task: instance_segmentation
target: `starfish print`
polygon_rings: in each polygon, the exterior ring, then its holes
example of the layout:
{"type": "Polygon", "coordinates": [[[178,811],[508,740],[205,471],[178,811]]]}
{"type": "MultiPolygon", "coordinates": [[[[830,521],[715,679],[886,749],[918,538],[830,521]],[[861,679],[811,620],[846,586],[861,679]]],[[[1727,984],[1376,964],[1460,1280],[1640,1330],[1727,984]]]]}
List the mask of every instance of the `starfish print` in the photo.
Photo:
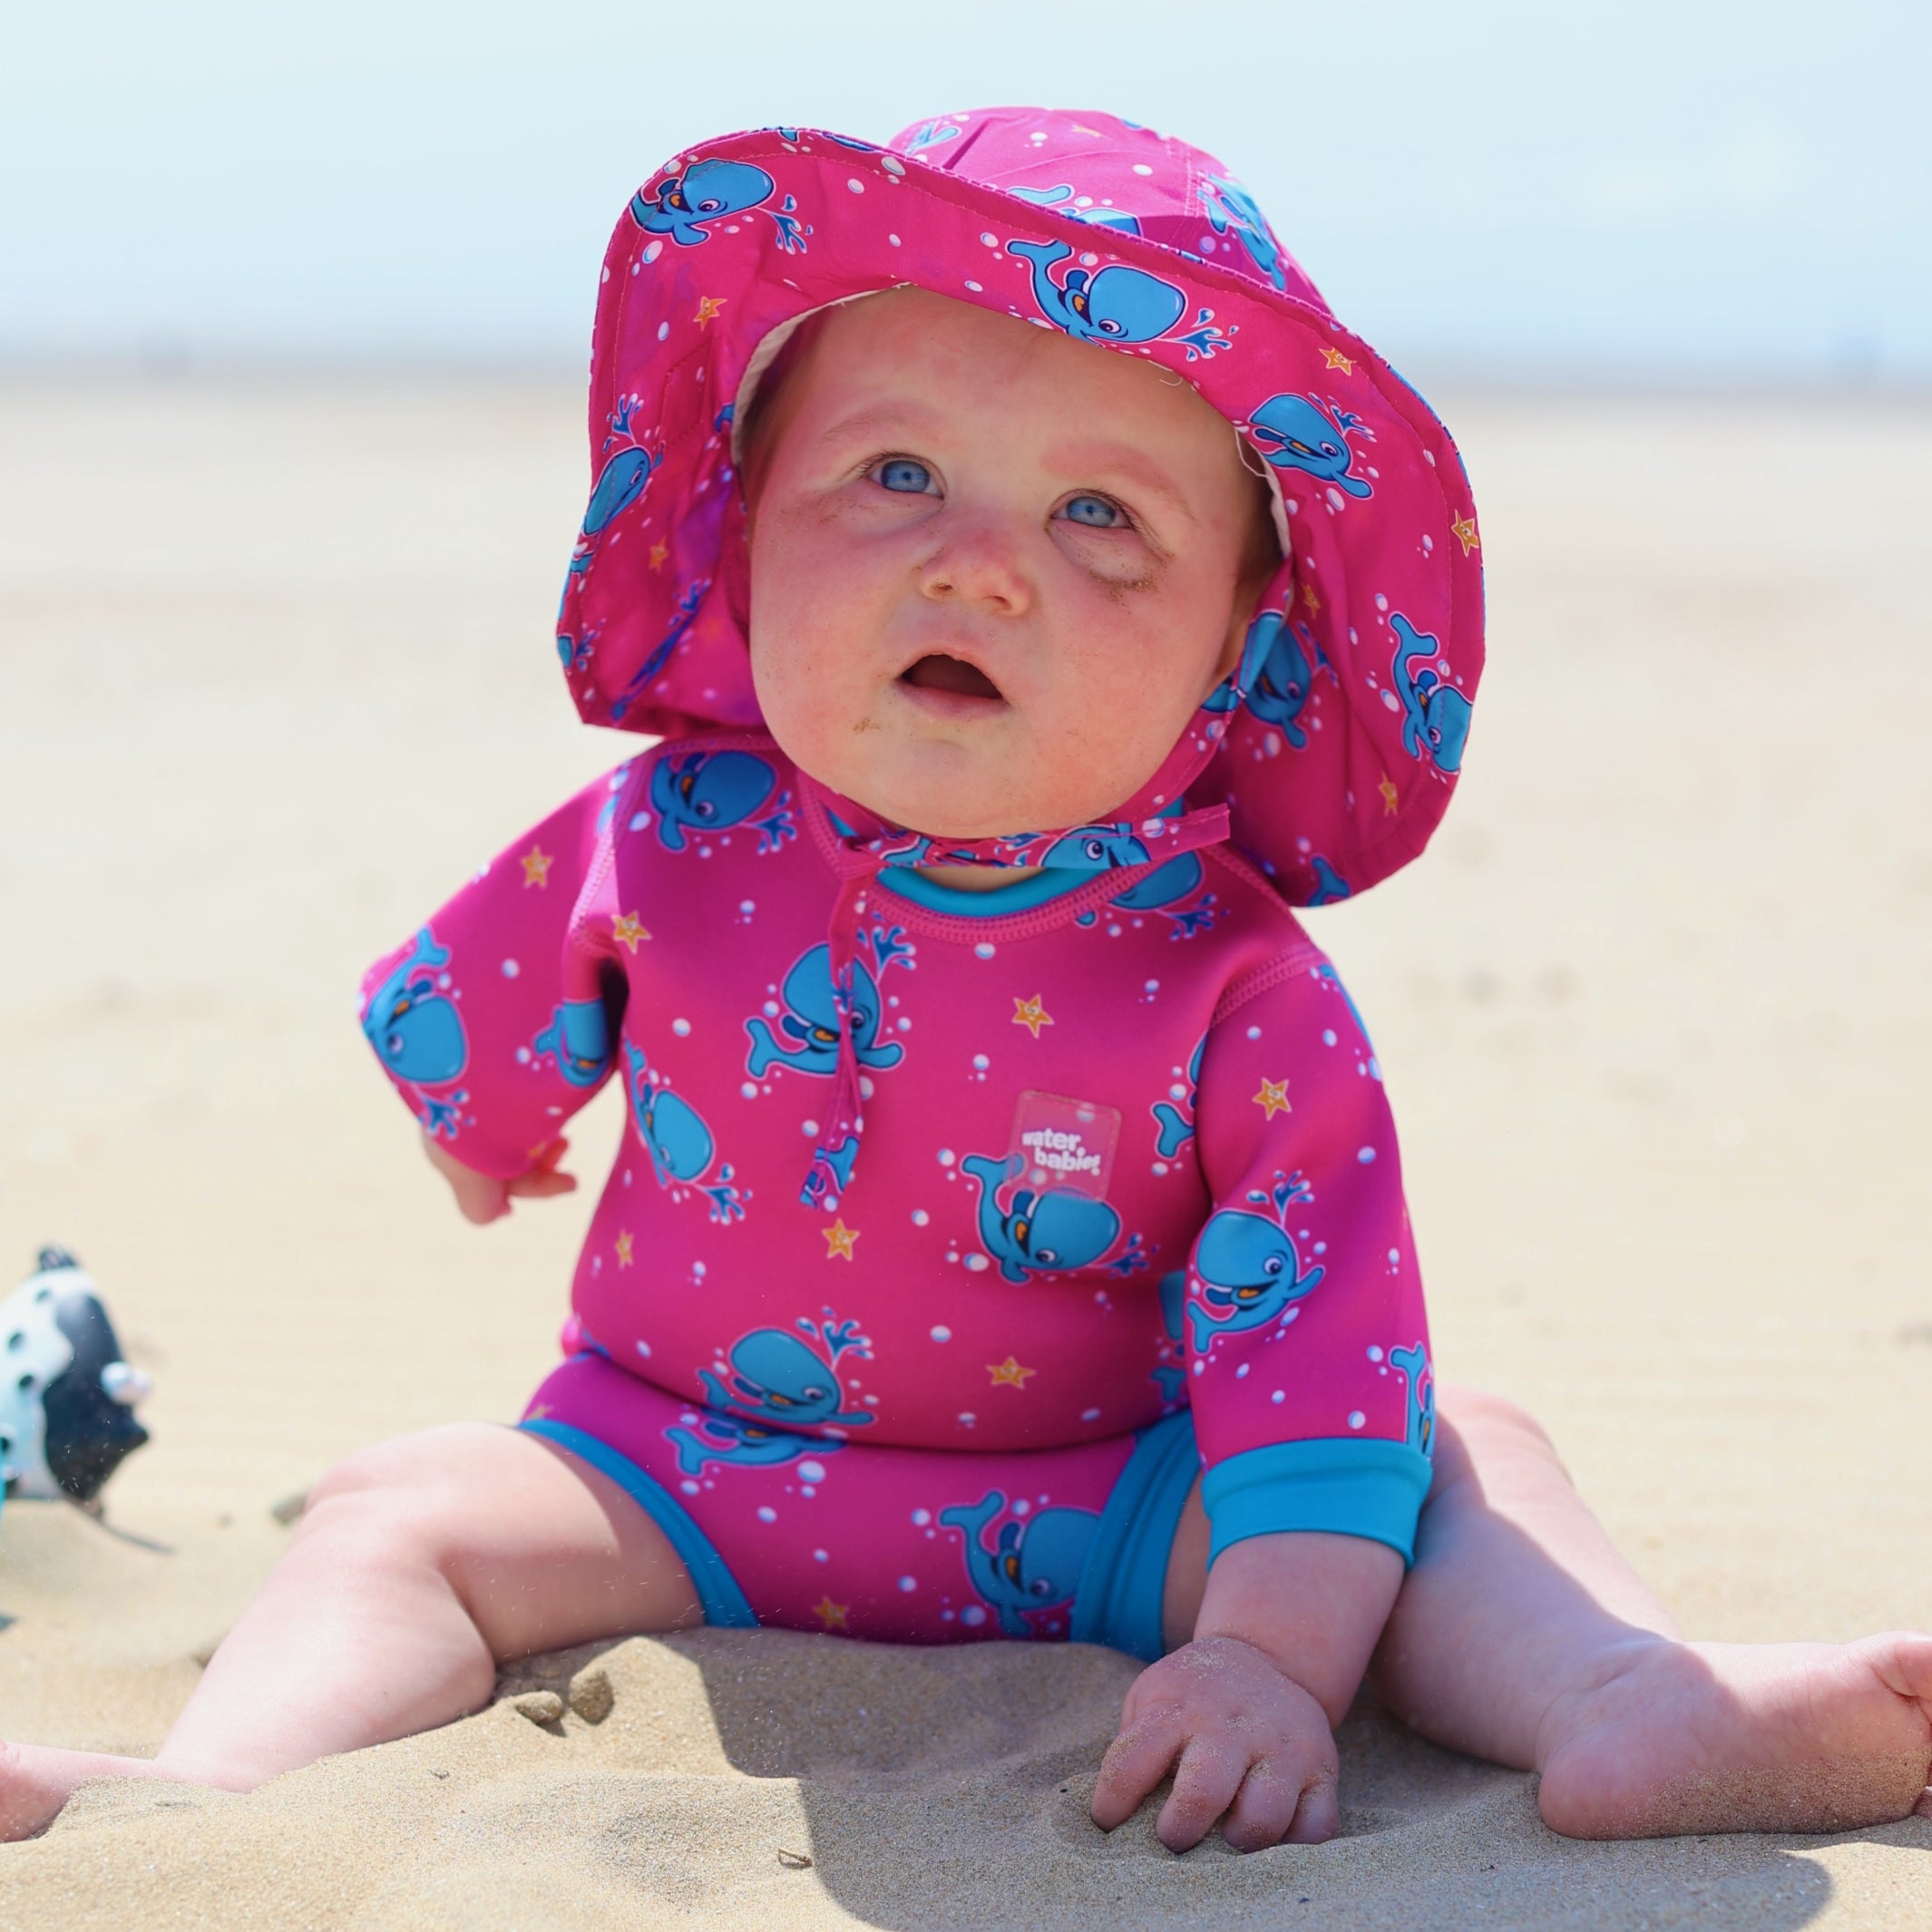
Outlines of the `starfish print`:
{"type": "Polygon", "coordinates": [[[842,1630],[849,1629],[847,1619],[850,1605],[834,1603],[826,1593],[814,1608],[826,1630],[836,1628],[842,1630]]]}
{"type": "Polygon", "coordinates": [[[1300,587],[1302,599],[1311,614],[1318,613],[1322,607],[1322,602],[1313,587],[1304,583],[1300,587]]]}
{"type": "Polygon", "coordinates": [[[1394,815],[1398,810],[1399,794],[1396,785],[1385,772],[1382,776],[1378,789],[1383,801],[1386,815],[1394,815]]]}
{"type": "Polygon", "coordinates": [[[1038,1039],[1042,1026],[1054,1024],[1052,1017],[1045,1010],[1040,995],[1036,994],[1024,1000],[1014,995],[1015,1011],[1012,1023],[1028,1027],[1034,1039],[1038,1039]]]}
{"type": "Polygon", "coordinates": [[[1480,550],[1476,523],[1470,517],[1463,516],[1453,522],[1450,527],[1451,533],[1460,542],[1465,558],[1473,550],[1480,550]]]}
{"type": "Polygon", "coordinates": [[[542,853],[540,846],[534,844],[530,852],[521,856],[520,862],[523,869],[523,883],[526,888],[532,886],[546,888],[548,872],[554,861],[554,856],[542,853]]]}
{"type": "Polygon", "coordinates": [[[1263,1106],[1267,1119],[1272,1120],[1277,1111],[1293,1111],[1292,1107],[1287,1096],[1288,1081],[1285,1078],[1278,1081],[1263,1078],[1261,1089],[1253,1098],[1255,1104],[1263,1106]]]}
{"type": "Polygon", "coordinates": [[[649,568],[655,571],[661,569],[668,555],[668,545],[661,541],[651,546],[649,555],[649,568]]]}
{"type": "Polygon", "coordinates": [[[717,317],[727,298],[707,297],[700,298],[695,319],[699,327],[707,326],[709,321],[717,317]]]}
{"type": "Polygon", "coordinates": [[[843,1258],[850,1262],[854,1260],[854,1246],[861,1231],[845,1227],[841,1217],[835,1220],[832,1227],[821,1231],[827,1243],[827,1259],[843,1258]]]}
{"type": "Polygon", "coordinates": [[[1352,359],[1339,350],[1331,346],[1323,349],[1326,367],[1331,370],[1338,370],[1346,375],[1352,373],[1352,359]]]}
{"type": "Polygon", "coordinates": [[[629,1230],[619,1232],[614,1244],[619,1267],[629,1267],[633,1262],[633,1235],[629,1230]]]}
{"type": "Polygon", "coordinates": [[[1008,1385],[1023,1390],[1027,1378],[1039,1371],[1019,1364],[1016,1358],[1010,1353],[1003,1364],[987,1365],[993,1386],[1008,1385]]]}
{"type": "Polygon", "coordinates": [[[613,915],[613,937],[634,955],[639,940],[649,940],[651,936],[633,912],[613,915]]]}

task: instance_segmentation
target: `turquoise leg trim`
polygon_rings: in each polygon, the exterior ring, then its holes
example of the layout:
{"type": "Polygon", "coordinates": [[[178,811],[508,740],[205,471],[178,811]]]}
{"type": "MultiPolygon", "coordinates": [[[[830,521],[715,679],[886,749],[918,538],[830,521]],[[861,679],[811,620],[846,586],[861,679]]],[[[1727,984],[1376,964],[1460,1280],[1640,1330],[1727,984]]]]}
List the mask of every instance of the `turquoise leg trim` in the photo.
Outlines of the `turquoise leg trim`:
{"type": "Polygon", "coordinates": [[[548,1439],[584,1460],[622,1488],[664,1533],[691,1576],[707,1625],[717,1627],[756,1628],[758,1620],[720,1556],[685,1508],[669,1491],[633,1462],[579,1428],[539,1418],[520,1423],[520,1429],[548,1439]]]}
{"type": "Polygon", "coordinates": [[[1108,1497],[1076,1593],[1069,1633],[1074,1641],[1102,1644],[1152,1663],[1164,1654],[1162,1607],[1168,1557],[1180,1516],[1200,1467],[1191,1413],[1184,1410],[1138,1432],[1132,1453],[1108,1497]]]}

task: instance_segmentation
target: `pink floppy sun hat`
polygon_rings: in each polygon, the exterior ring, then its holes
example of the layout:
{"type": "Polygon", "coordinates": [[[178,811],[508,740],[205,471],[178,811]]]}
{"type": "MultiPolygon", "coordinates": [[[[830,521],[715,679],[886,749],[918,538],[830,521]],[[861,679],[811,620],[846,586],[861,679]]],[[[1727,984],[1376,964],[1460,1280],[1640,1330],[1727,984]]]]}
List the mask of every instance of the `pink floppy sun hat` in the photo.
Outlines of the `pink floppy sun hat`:
{"type": "Polygon", "coordinates": [[[593,485],[560,606],[557,648],[583,718],[665,737],[763,727],[746,650],[746,529],[730,431],[746,375],[770,358],[773,334],[824,306],[908,283],[1163,365],[1183,376],[1244,436],[1271,475],[1284,561],[1264,594],[1239,668],[1202,708],[1167,761],[1111,824],[942,847],[836,798],[861,870],[899,863],[1143,864],[1230,834],[1293,904],[1320,903],[1365,889],[1419,854],[1446,809],[1460,765],[1484,651],[1480,548],[1467,478],[1449,436],[1432,411],[1375,351],[1342,327],[1234,177],[1204,151],[1104,114],[1006,107],[937,117],[885,146],[792,128],[742,133],[701,145],[652,175],[620,219],[605,257],[594,334],[590,406],[593,485]]]}

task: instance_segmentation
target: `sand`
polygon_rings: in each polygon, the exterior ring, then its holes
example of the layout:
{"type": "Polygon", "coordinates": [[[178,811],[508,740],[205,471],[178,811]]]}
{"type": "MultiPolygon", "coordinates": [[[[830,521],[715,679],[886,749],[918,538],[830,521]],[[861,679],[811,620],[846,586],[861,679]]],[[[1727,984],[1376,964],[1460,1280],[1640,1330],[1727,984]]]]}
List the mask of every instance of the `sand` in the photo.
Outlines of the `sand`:
{"type": "MultiPolygon", "coordinates": [[[[0,1733],[72,1745],[151,1751],[285,1534],[270,1508],[356,1445],[444,1419],[511,1416],[548,1362],[587,1196],[477,1233],[454,1218],[353,1028],[356,974],[472,866],[624,747],[572,722],[546,638],[582,478],[575,385],[268,381],[0,385],[0,1279],[49,1239],[70,1244],[97,1273],[133,1359],[153,1373],[152,1443],[114,1479],[104,1524],[54,1504],[0,1513],[0,1733]]],[[[1932,780],[1927,777],[1923,507],[1932,497],[1932,410],[1878,403],[1449,397],[1483,506],[1495,653],[1458,805],[1428,860],[1368,897],[1313,916],[1374,1027],[1399,1117],[1443,1372],[1513,1393],[1542,1415],[1613,1532],[1696,1634],[1755,1639],[1931,1625],[1932,1370],[1932,780]]],[[[0,1852],[0,1926],[1053,1927],[1932,1926],[1932,1822],[1845,1835],[1578,1846],[1541,1828],[1529,1780],[1441,1753],[1366,1710],[1343,1732],[1344,1834],[1329,1847],[1169,1857],[1141,1818],[1108,1839],[1087,1822],[1084,1800],[1133,1664],[1094,1649],[889,1651],[778,1633],[702,1633],[524,1670],[503,1688],[610,1708],[539,1723],[507,1701],[441,1732],[315,1766],[244,1798],[164,1786],[90,1787],[44,1839],[0,1852]]],[[[578,1130],[582,1170],[597,1176],[620,1119],[608,1094],[578,1130]]]]}

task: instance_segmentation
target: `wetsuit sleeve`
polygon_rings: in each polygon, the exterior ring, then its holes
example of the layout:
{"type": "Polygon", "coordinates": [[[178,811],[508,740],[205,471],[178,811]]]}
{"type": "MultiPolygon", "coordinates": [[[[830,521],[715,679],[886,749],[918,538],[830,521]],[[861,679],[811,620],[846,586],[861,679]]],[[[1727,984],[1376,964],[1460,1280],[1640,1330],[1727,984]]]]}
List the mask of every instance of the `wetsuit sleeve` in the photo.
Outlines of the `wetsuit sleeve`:
{"type": "Polygon", "coordinates": [[[1215,1205],[1192,1252],[1185,1309],[1188,1381],[1212,1532],[1210,1562],[1233,1542],[1276,1531],[1322,1531],[1360,1536],[1390,1544],[1410,1560],[1418,1515],[1429,1484],[1434,1402],[1423,1300],[1401,1186],[1396,1139],[1379,1068],[1359,1016],[1331,965],[1311,948],[1280,959],[1230,990],[1204,1045],[1195,1111],[1200,1158],[1215,1205]]]}
{"type": "Polygon", "coordinates": [[[485,866],[408,940],[369,970],[362,988],[362,1027],[386,1075],[422,1125],[465,1165],[499,1178],[519,1176],[607,1079],[623,995],[624,916],[614,902],[611,829],[630,794],[630,766],[587,787],[485,866]]]}

